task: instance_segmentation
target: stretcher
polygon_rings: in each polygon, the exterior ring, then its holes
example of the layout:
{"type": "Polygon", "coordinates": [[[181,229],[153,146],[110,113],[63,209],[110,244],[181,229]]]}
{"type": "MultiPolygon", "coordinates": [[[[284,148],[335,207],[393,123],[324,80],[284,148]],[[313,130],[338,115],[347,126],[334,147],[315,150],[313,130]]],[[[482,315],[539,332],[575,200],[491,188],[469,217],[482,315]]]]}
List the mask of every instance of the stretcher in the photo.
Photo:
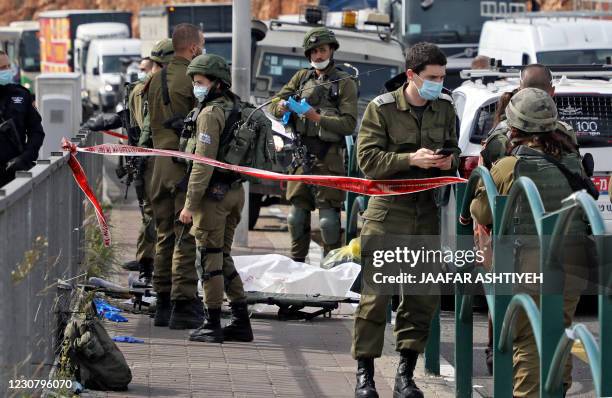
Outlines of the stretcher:
{"type": "Polygon", "coordinates": [[[254,291],[247,291],[246,296],[247,304],[251,305],[256,304],[261,304],[274,305],[279,307],[277,315],[279,320],[311,320],[320,315],[324,317],[331,317],[331,312],[339,307],[340,304],[345,303],[350,304],[360,302],[355,298],[332,296],[328,296],[317,294],[312,295],[304,294],[295,294],[273,293],[254,291]],[[318,308],[313,312],[302,311],[307,307],[318,308]]]}

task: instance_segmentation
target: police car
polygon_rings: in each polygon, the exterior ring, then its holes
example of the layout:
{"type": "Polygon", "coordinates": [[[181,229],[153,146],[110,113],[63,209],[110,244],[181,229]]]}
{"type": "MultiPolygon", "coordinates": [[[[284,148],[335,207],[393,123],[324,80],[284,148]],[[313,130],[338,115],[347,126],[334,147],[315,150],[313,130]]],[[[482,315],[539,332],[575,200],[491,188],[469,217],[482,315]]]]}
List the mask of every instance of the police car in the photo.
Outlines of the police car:
{"type": "MultiPolygon", "coordinates": [[[[558,66],[549,68],[553,71],[555,91],[554,99],[557,104],[560,119],[572,125],[576,132],[581,154],[589,153],[593,154],[595,165],[593,179],[600,192],[598,206],[608,230],[612,230],[612,209],[608,189],[608,179],[612,171],[612,158],[610,150],[612,145],[612,64],[587,66],[558,66]]],[[[481,143],[493,127],[493,120],[498,100],[503,93],[512,91],[519,86],[519,67],[499,67],[488,70],[475,70],[462,72],[467,79],[462,85],[453,91],[453,97],[460,122],[459,146],[462,150],[459,174],[466,179],[478,165],[481,143]]],[[[447,236],[453,234],[456,218],[454,193],[451,193],[449,200],[442,210],[442,231],[446,231],[447,236]]]]}

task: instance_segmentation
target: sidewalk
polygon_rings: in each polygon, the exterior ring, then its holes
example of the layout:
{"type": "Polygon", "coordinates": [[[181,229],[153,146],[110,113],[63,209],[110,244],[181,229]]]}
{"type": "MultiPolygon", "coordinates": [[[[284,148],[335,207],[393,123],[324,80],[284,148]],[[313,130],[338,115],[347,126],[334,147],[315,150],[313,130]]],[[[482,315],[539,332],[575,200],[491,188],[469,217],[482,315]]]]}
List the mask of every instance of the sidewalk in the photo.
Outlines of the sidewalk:
{"type": "MultiPolygon", "coordinates": [[[[143,339],[145,344],[118,343],[132,370],[133,378],[129,391],[116,393],[86,392],[83,396],[92,397],[353,397],[354,391],[356,362],[351,358],[350,351],[352,327],[352,316],[335,316],[330,319],[319,317],[312,321],[279,321],[271,314],[258,314],[252,319],[255,341],[251,343],[210,344],[189,342],[188,337],[189,331],[178,331],[153,326],[152,319],[145,315],[127,314],[128,323],[105,322],[109,335],[128,335],[143,339]]],[[[289,242],[288,232],[283,231],[283,222],[267,209],[262,209],[265,217],[259,221],[259,226],[267,226],[265,231],[250,231],[250,248],[237,248],[233,254],[286,253],[289,242]]],[[[380,397],[391,397],[398,360],[391,328],[387,327],[384,356],[376,361],[376,379],[380,397]]],[[[113,239],[117,242],[134,242],[140,221],[137,206],[117,206],[113,211],[113,239]]],[[[454,397],[452,382],[425,374],[421,357],[415,373],[417,383],[427,397],[454,397]]],[[[133,259],[134,245],[127,245],[122,253],[125,260],[133,259]]],[[[116,275],[117,281],[126,283],[127,273],[116,275]]]]}

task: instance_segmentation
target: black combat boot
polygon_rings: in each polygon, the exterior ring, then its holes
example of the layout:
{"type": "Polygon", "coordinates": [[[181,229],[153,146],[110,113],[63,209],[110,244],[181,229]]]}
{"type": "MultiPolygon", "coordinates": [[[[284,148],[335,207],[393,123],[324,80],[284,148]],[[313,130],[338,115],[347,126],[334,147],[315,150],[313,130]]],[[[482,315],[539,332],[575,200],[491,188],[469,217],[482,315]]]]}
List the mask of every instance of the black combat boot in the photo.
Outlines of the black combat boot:
{"type": "Polygon", "coordinates": [[[292,260],[295,262],[305,263],[305,257],[292,257],[292,260]]]}
{"type": "Polygon", "coordinates": [[[140,267],[140,263],[138,261],[134,260],[123,263],[121,266],[124,270],[129,271],[139,271],[140,267]]]}
{"type": "Polygon", "coordinates": [[[355,398],[378,398],[378,394],[375,387],[374,376],[374,358],[357,358],[357,366],[355,394],[355,398]]]}
{"type": "Polygon", "coordinates": [[[169,329],[195,329],[202,325],[203,319],[202,313],[197,312],[194,300],[175,300],[173,303],[169,324],[169,329]]]}
{"type": "Polygon", "coordinates": [[[210,308],[208,310],[208,316],[205,323],[196,330],[191,333],[189,339],[191,341],[215,343],[223,343],[224,340],[223,331],[220,320],[221,316],[221,308],[214,309],[210,308]]]}
{"type": "Polygon", "coordinates": [[[137,287],[152,287],[153,265],[153,259],[143,258],[139,264],[139,281],[141,286],[134,286],[137,287]]]}
{"type": "Polygon", "coordinates": [[[400,361],[395,379],[395,383],[393,395],[394,398],[423,398],[424,396],[421,390],[416,385],[413,378],[414,371],[419,353],[413,350],[408,349],[401,351],[400,361]]]}
{"type": "Polygon", "coordinates": [[[223,328],[224,341],[232,341],[249,342],[253,341],[253,334],[251,326],[246,302],[239,303],[230,303],[232,315],[230,322],[223,328]]]}
{"type": "Polygon", "coordinates": [[[172,305],[170,297],[170,293],[157,293],[156,308],[154,320],[154,326],[164,327],[169,325],[169,322],[171,313],[172,305]]]}

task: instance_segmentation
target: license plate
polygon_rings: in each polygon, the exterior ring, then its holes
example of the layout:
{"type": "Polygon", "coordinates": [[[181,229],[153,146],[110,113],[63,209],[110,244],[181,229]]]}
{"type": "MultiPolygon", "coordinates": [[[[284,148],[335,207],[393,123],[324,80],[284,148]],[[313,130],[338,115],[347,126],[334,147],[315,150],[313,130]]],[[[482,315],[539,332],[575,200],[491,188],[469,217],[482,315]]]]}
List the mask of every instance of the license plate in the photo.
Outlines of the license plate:
{"type": "Polygon", "coordinates": [[[604,220],[612,220],[612,204],[610,200],[608,182],[609,184],[609,176],[593,176],[592,179],[595,185],[598,189],[600,193],[597,205],[601,213],[604,220]]]}
{"type": "Polygon", "coordinates": [[[594,176],[591,178],[595,185],[598,189],[600,193],[601,194],[606,195],[608,194],[608,190],[609,176],[594,176]]]}

